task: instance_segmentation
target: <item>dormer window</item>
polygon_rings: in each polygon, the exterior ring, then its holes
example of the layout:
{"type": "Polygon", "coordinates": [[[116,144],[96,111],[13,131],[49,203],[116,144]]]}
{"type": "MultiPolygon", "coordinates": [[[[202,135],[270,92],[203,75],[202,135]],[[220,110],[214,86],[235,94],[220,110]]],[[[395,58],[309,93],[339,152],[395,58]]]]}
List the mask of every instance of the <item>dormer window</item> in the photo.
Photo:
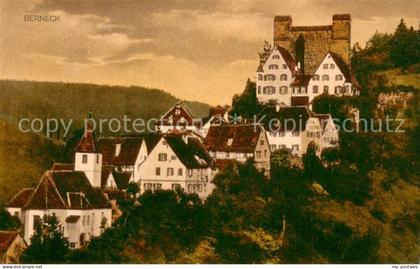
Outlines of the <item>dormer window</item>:
{"type": "Polygon", "coordinates": [[[233,138],[228,138],[227,145],[230,146],[231,146],[233,142],[233,138]]]}
{"type": "Polygon", "coordinates": [[[82,157],[82,163],[84,163],[84,164],[88,162],[88,158],[87,154],[83,154],[82,157]]]}

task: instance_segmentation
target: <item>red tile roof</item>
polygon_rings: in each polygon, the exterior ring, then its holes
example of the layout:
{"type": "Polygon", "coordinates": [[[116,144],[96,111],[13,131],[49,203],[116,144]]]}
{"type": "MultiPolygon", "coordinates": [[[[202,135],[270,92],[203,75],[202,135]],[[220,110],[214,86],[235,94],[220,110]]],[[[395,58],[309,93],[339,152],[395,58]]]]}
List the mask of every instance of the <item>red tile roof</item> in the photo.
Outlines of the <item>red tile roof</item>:
{"type": "Polygon", "coordinates": [[[19,234],[15,231],[0,231],[0,252],[1,254],[7,252],[7,251],[13,242],[19,234]]]}
{"type": "Polygon", "coordinates": [[[290,51],[285,48],[281,47],[282,46],[277,46],[277,48],[285,61],[287,65],[292,73],[293,74],[297,73],[296,72],[296,68],[297,64],[295,60],[290,51]]]}
{"type": "Polygon", "coordinates": [[[94,131],[93,131],[92,127],[88,125],[88,126],[84,132],[84,133],[79,143],[75,148],[75,152],[94,153],[98,153],[101,151],[99,146],[96,140],[94,131]]]}
{"type": "Polygon", "coordinates": [[[181,102],[179,102],[174,106],[159,120],[158,124],[166,126],[191,126],[195,124],[195,118],[187,109],[181,102]]]}
{"type": "Polygon", "coordinates": [[[27,209],[74,209],[97,208],[109,208],[109,204],[100,189],[93,188],[86,176],[84,172],[78,171],[56,171],[52,170],[46,172],[41,179],[40,182],[35,191],[24,208],[27,209]]]}
{"type": "Polygon", "coordinates": [[[206,137],[204,141],[204,146],[208,151],[217,152],[217,151],[224,152],[252,153],[253,153],[259,139],[260,134],[263,130],[260,125],[248,124],[242,124],[240,125],[233,125],[211,126],[206,137]]]}
{"type": "Polygon", "coordinates": [[[271,128],[277,131],[304,131],[306,128],[306,121],[310,118],[311,114],[307,107],[303,106],[293,106],[289,107],[280,107],[278,112],[275,107],[267,107],[261,111],[258,118],[262,118],[262,122],[266,130],[270,130],[270,125],[271,123],[271,128]],[[280,126],[274,125],[277,120],[280,126]]]}
{"type": "Polygon", "coordinates": [[[334,14],[333,16],[333,20],[351,20],[351,15],[349,14],[334,14]]]}
{"type": "Polygon", "coordinates": [[[29,200],[31,196],[34,192],[35,190],[32,188],[24,188],[15,195],[6,206],[9,207],[13,207],[20,208],[24,207],[29,200]]]}

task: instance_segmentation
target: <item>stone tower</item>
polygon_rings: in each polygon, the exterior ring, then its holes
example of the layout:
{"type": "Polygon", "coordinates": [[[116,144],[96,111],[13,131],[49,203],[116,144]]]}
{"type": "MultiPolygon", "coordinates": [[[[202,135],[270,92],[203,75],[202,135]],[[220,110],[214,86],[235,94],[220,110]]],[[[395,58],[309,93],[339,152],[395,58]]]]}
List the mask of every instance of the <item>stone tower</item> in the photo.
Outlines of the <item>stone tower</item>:
{"type": "Polygon", "coordinates": [[[277,16],[274,18],[273,33],[273,44],[283,47],[291,51],[294,57],[298,58],[302,61],[301,66],[304,66],[304,73],[308,74],[312,74],[318,66],[321,61],[328,52],[333,52],[340,56],[346,64],[350,63],[351,16],[348,14],[334,14],[332,20],[332,25],[312,26],[292,26],[292,16],[277,16]]]}

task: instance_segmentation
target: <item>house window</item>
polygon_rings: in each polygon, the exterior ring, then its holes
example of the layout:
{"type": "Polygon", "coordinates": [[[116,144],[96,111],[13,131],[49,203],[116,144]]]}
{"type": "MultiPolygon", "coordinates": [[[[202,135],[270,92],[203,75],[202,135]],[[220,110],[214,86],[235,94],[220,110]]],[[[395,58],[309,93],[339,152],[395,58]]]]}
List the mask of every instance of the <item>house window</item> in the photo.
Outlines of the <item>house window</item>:
{"type": "Polygon", "coordinates": [[[87,163],[88,158],[87,154],[83,154],[82,157],[82,163],[87,163]]]}
{"type": "Polygon", "coordinates": [[[178,170],[178,176],[182,176],[183,174],[183,170],[184,169],[180,168],[178,170]]]}
{"type": "Polygon", "coordinates": [[[287,64],[284,64],[282,65],[283,69],[287,69],[287,64]]]}
{"type": "Polygon", "coordinates": [[[341,75],[336,75],[336,81],[342,81],[343,80],[343,76],[341,75]]]}
{"type": "Polygon", "coordinates": [[[159,153],[158,157],[159,161],[166,161],[167,159],[167,154],[165,153],[159,153]]]}
{"type": "Polygon", "coordinates": [[[320,79],[319,75],[314,75],[313,78],[314,81],[319,81],[320,79]]]}
{"type": "Polygon", "coordinates": [[[293,131],[292,134],[292,136],[299,136],[299,131],[293,131]]]}
{"type": "Polygon", "coordinates": [[[153,190],[156,191],[163,189],[162,188],[162,184],[160,183],[157,183],[153,184],[153,190]]]}
{"type": "Polygon", "coordinates": [[[329,80],[329,76],[327,75],[323,75],[322,77],[322,81],[328,81],[329,80]]]}
{"type": "Polygon", "coordinates": [[[231,146],[233,142],[233,138],[228,138],[227,145],[230,146],[231,146]]]}
{"type": "Polygon", "coordinates": [[[340,86],[336,86],[335,89],[335,93],[337,94],[341,93],[342,87],[340,86]]]}
{"type": "Polygon", "coordinates": [[[152,188],[152,183],[144,183],[144,190],[146,191],[147,190],[151,190],[152,188]]]}
{"type": "Polygon", "coordinates": [[[33,218],[33,229],[37,229],[35,228],[41,223],[41,219],[39,215],[34,215],[33,218]]]}
{"type": "Polygon", "coordinates": [[[179,184],[171,184],[171,187],[173,191],[180,189],[181,189],[181,185],[179,184]]]}
{"type": "Polygon", "coordinates": [[[261,94],[261,86],[258,86],[258,94],[261,94]]]}
{"type": "Polygon", "coordinates": [[[260,140],[260,145],[264,145],[264,140],[260,140]]]}
{"type": "Polygon", "coordinates": [[[180,114],[180,110],[178,109],[175,110],[175,115],[179,115],[180,114]]]}
{"type": "Polygon", "coordinates": [[[313,93],[316,94],[318,93],[318,86],[314,85],[316,86],[313,86],[313,93]]]}
{"type": "Polygon", "coordinates": [[[292,145],[292,151],[299,151],[299,145],[292,145]]]}
{"type": "Polygon", "coordinates": [[[174,155],[172,155],[171,158],[171,160],[176,160],[176,156],[174,155]]]}
{"type": "Polygon", "coordinates": [[[269,65],[269,69],[278,69],[278,65],[272,64],[273,65],[269,65]]]}
{"type": "Polygon", "coordinates": [[[267,157],[267,150],[264,150],[264,157],[267,157]]]}
{"type": "Polygon", "coordinates": [[[261,151],[256,151],[256,154],[257,158],[261,158],[261,151]]]}
{"type": "Polygon", "coordinates": [[[172,168],[167,168],[167,176],[173,176],[174,172],[174,169],[172,168]]]}
{"type": "Polygon", "coordinates": [[[269,81],[274,81],[275,79],[275,75],[271,74],[266,75],[264,76],[264,80],[269,81]]]}
{"type": "Polygon", "coordinates": [[[263,75],[262,74],[258,74],[258,80],[262,80],[263,79],[263,75]]]}
{"type": "Polygon", "coordinates": [[[271,145],[271,150],[274,151],[275,151],[277,147],[275,146],[277,145],[271,145]]]}
{"type": "Polygon", "coordinates": [[[86,217],[87,216],[83,215],[82,220],[82,225],[85,226],[86,226],[86,217]]]}
{"type": "Polygon", "coordinates": [[[263,88],[263,93],[266,94],[275,94],[275,87],[271,86],[267,86],[263,88]]]}
{"type": "Polygon", "coordinates": [[[329,92],[329,88],[326,84],[323,88],[323,90],[324,94],[328,94],[329,92]]]}
{"type": "Polygon", "coordinates": [[[159,176],[161,175],[161,171],[160,167],[156,167],[156,175],[159,176]]]}
{"type": "Polygon", "coordinates": [[[328,69],[328,64],[323,64],[323,69],[328,69]]]}
{"type": "Polygon", "coordinates": [[[87,218],[87,224],[89,227],[90,223],[90,215],[88,215],[87,218]]]}
{"type": "Polygon", "coordinates": [[[330,64],[330,69],[334,69],[335,67],[335,65],[334,64],[330,64]]]}
{"type": "Polygon", "coordinates": [[[193,174],[193,170],[192,169],[188,169],[187,173],[188,171],[188,175],[190,178],[193,174]]]}
{"type": "Polygon", "coordinates": [[[96,162],[98,165],[99,161],[99,155],[96,155],[96,162]]]}
{"type": "Polygon", "coordinates": [[[15,217],[19,217],[19,212],[17,211],[15,211],[14,214],[15,217]]]}
{"type": "Polygon", "coordinates": [[[282,137],[286,136],[285,135],[285,133],[286,132],[283,131],[279,132],[279,136],[282,137]]]}
{"type": "Polygon", "coordinates": [[[272,59],[280,59],[280,56],[278,55],[274,55],[273,54],[272,59]]]}
{"type": "Polygon", "coordinates": [[[282,86],[281,88],[280,86],[280,94],[287,94],[287,90],[288,91],[286,86],[282,86]]]}
{"type": "Polygon", "coordinates": [[[280,77],[281,82],[282,81],[286,81],[287,79],[287,75],[285,74],[281,74],[280,77]]]}

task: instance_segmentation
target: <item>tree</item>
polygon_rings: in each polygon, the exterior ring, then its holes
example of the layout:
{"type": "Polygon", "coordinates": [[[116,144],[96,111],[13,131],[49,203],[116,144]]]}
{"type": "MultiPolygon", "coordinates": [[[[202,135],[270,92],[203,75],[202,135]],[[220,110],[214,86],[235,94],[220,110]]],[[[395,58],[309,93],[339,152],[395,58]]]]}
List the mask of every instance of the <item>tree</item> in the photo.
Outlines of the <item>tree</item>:
{"type": "Polygon", "coordinates": [[[0,230],[17,230],[21,225],[21,223],[18,217],[14,216],[11,216],[9,212],[3,208],[1,208],[0,211],[0,230]]]}
{"type": "Polygon", "coordinates": [[[248,79],[244,90],[241,95],[234,95],[232,101],[232,108],[231,115],[242,116],[246,118],[251,118],[259,112],[261,108],[256,95],[256,83],[248,79]]]}
{"type": "Polygon", "coordinates": [[[390,57],[394,64],[398,67],[405,67],[409,65],[418,63],[420,58],[420,51],[419,53],[420,42],[418,36],[418,31],[415,31],[413,27],[411,27],[408,29],[403,19],[401,19],[400,23],[397,28],[390,42],[390,57]]]}
{"type": "Polygon", "coordinates": [[[35,231],[31,238],[31,244],[25,251],[23,255],[22,259],[24,263],[56,264],[65,262],[68,254],[69,254],[69,244],[68,240],[63,237],[61,224],[60,224],[55,216],[48,216],[46,214],[40,222],[36,224],[35,231]]]}
{"type": "Polygon", "coordinates": [[[320,160],[316,154],[316,146],[312,141],[308,146],[307,152],[303,155],[304,172],[306,177],[310,180],[313,181],[319,181],[321,178],[322,173],[324,169],[320,160]]]}

